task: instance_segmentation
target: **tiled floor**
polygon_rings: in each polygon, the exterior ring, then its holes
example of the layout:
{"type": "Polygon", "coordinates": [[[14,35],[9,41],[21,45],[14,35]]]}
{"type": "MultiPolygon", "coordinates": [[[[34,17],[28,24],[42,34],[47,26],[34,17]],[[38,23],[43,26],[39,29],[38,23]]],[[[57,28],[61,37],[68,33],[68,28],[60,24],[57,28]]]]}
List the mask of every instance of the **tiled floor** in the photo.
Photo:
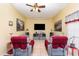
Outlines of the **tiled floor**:
{"type": "Polygon", "coordinates": [[[44,40],[35,40],[34,49],[33,50],[33,54],[31,55],[36,56],[48,56],[46,49],[45,50],[44,40]]]}

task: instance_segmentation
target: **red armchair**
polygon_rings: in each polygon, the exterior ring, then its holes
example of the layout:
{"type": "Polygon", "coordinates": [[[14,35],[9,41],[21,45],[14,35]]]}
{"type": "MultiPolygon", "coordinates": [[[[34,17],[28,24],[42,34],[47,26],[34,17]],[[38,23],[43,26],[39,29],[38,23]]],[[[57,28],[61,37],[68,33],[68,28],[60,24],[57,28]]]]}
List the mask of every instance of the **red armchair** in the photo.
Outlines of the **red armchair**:
{"type": "Polygon", "coordinates": [[[11,39],[11,40],[13,47],[13,55],[16,56],[24,56],[31,55],[32,48],[34,44],[32,46],[32,42],[27,43],[27,37],[25,36],[13,36],[11,39]],[[29,45],[29,43],[30,43],[30,44],[29,45]]]}
{"type": "Polygon", "coordinates": [[[65,49],[65,47],[67,43],[68,38],[65,36],[52,36],[52,43],[48,44],[47,43],[47,47],[48,55],[56,56],[60,56],[64,55],[65,49]]]}

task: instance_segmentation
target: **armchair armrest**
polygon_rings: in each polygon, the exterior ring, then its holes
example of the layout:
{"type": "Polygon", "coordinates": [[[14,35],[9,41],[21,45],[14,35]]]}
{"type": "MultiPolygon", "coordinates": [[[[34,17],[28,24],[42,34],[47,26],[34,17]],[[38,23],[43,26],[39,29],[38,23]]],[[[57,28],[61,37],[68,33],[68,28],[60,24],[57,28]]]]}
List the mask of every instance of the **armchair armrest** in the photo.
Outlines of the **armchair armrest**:
{"type": "Polygon", "coordinates": [[[66,45],[64,49],[64,55],[67,56],[68,54],[68,45],[66,45]]]}
{"type": "Polygon", "coordinates": [[[49,40],[45,40],[45,46],[47,50],[49,44],[52,44],[49,42],[47,41],[49,40]]]}
{"type": "Polygon", "coordinates": [[[48,55],[51,56],[52,54],[52,44],[49,44],[48,47],[48,55]]]}
{"type": "Polygon", "coordinates": [[[13,47],[11,42],[10,41],[7,45],[7,53],[9,54],[13,54],[13,47]]]}
{"type": "Polygon", "coordinates": [[[34,40],[30,40],[32,41],[28,42],[27,46],[27,50],[28,52],[27,51],[29,57],[32,53],[32,51],[34,44],[34,40]]]}
{"type": "Polygon", "coordinates": [[[32,45],[29,45],[28,43],[27,48],[27,54],[29,57],[32,53],[32,45]]]}
{"type": "Polygon", "coordinates": [[[33,48],[34,44],[34,40],[31,40],[29,44],[30,46],[31,44],[33,48]]]}

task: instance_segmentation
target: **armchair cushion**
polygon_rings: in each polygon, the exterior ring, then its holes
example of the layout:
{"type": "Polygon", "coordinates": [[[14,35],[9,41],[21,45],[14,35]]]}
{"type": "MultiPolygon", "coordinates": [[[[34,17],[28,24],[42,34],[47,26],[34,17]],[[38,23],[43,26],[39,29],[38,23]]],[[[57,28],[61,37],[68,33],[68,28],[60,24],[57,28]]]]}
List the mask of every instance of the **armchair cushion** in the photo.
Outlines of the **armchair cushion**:
{"type": "Polygon", "coordinates": [[[65,48],[65,46],[67,43],[68,38],[65,36],[53,36],[52,39],[52,48],[56,48],[60,47],[61,48],[65,48]]]}
{"type": "Polygon", "coordinates": [[[13,48],[19,48],[20,46],[19,42],[21,41],[17,39],[19,39],[20,38],[16,36],[12,36],[14,37],[11,37],[11,41],[13,45],[13,48]]]}
{"type": "Polygon", "coordinates": [[[27,37],[25,36],[13,36],[11,39],[12,43],[14,48],[18,48],[25,49],[27,46],[27,37]]]}
{"type": "Polygon", "coordinates": [[[27,47],[27,37],[25,36],[21,36],[19,37],[20,43],[20,48],[22,49],[26,49],[27,47]]]}
{"type": "Polygon", "coordinates": [[[63,56],[64,54],[64,50],[62,48],[58,48],[56,49],[52,49],[52,56],[63,56]]]}

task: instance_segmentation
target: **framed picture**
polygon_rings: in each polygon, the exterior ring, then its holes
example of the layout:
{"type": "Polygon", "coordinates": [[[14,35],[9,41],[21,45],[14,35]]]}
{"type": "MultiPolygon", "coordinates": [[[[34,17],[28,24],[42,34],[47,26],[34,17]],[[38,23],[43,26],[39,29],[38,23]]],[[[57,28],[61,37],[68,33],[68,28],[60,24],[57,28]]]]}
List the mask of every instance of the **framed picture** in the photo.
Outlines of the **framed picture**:
{"type": "Polygon", "coordinates": [[[13,21],[9,21],[9,26],[13,26],[13,21]]]}
{"type": "Polygon", "coordinates": [[[16,30],[19,31],[24,31],[24,22],[21,20],[17,18],[16,21],[16,30]]]}
{"type": "Polygon", "coordinates": [[[54,26],[54,30],[57,31],[62,31],[62,20],[60,20],[56,22],[54,26]]]}

